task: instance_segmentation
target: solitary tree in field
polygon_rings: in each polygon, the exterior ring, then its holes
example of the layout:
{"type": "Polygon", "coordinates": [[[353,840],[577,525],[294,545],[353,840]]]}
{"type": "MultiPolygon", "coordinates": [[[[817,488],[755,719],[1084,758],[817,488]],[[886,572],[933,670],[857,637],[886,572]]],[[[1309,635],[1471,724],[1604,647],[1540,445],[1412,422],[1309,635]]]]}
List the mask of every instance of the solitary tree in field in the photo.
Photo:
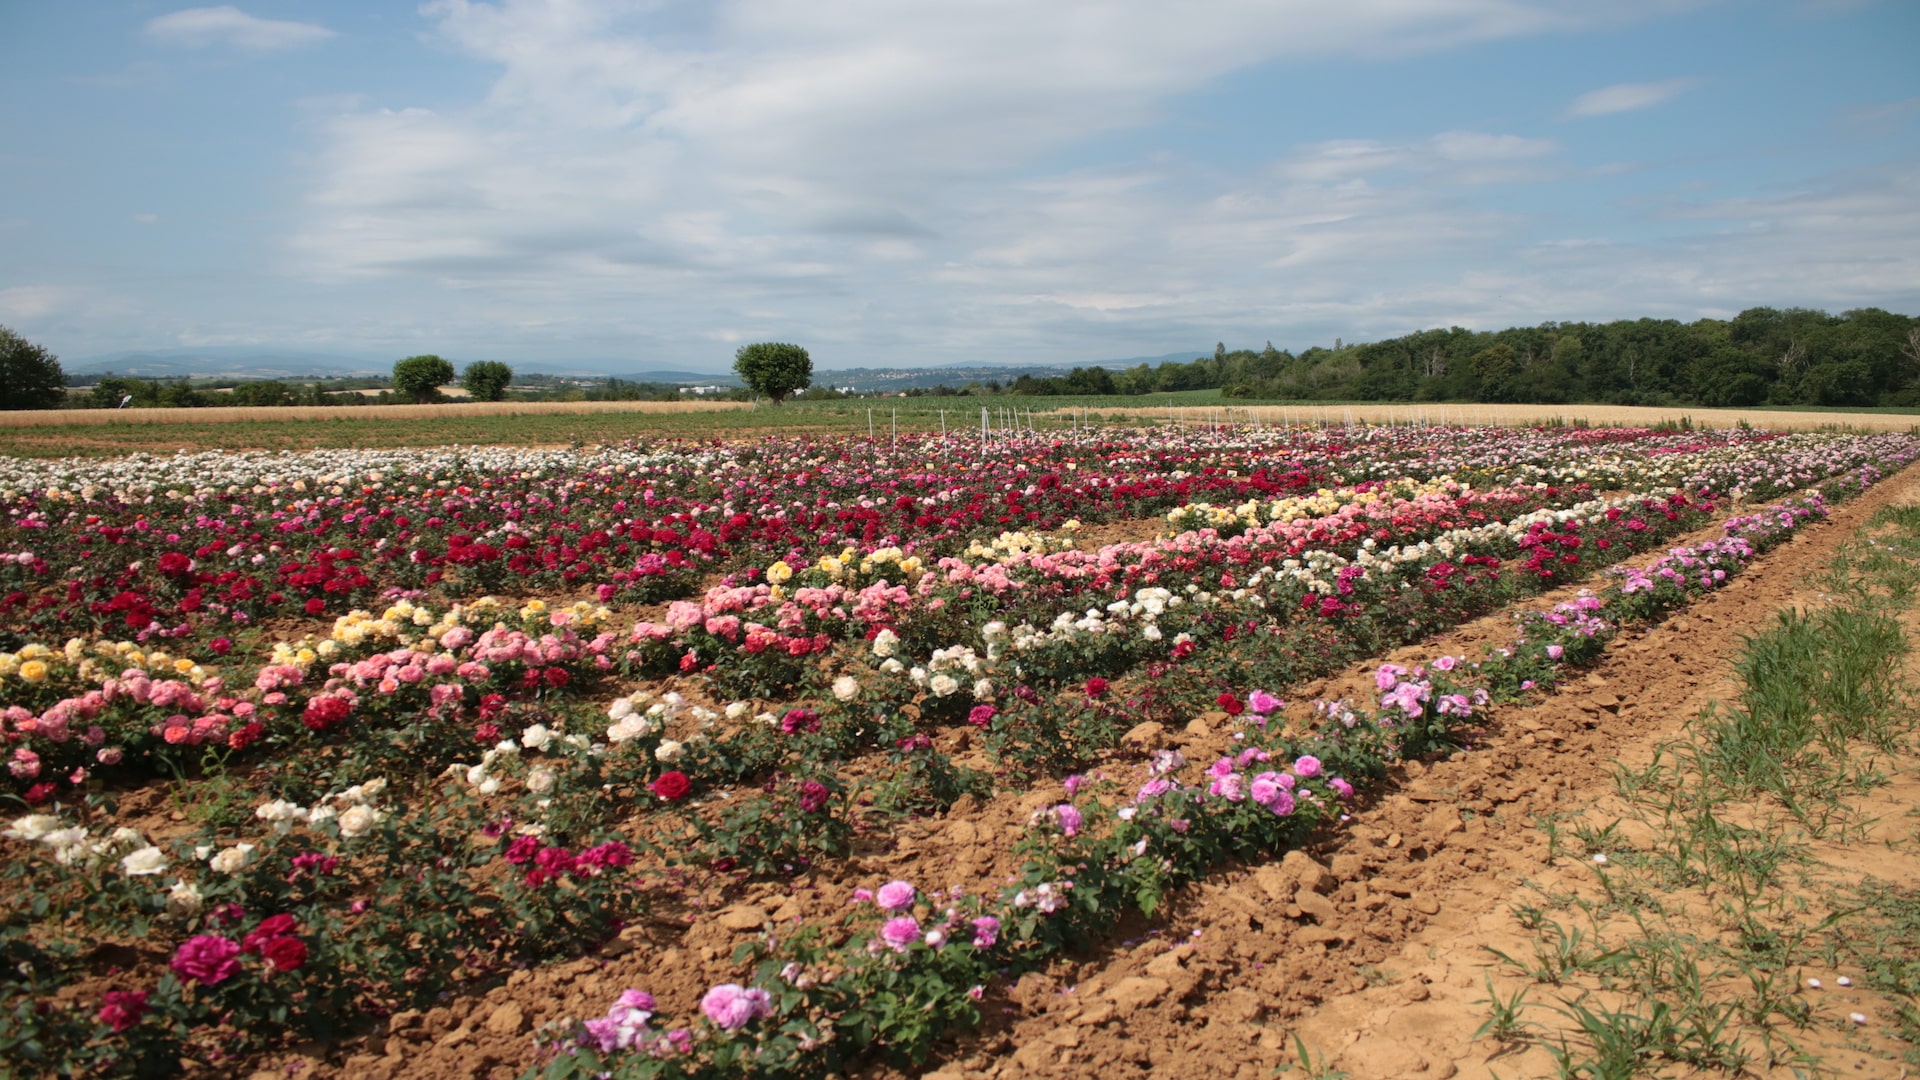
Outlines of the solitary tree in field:
{"type": "Polygon", "coordinates": [[[793,344],[768,342],[745,345],[737,351],[734,369],[748,388],[769,398],[777,405],[795,391],[804,389],[811,384],[812,367],[810,357],[806,349],[793,344]]]}
{"type": "Polygon", "coordinates": [[[450,362],[436,355],[419,355],[397,361],[393,372],[392,383],[394,391],[413,397],[417,403],[431,403],[439,387],[454,380],[455,372],[450,362]]]}
{"type": "Polygon", "coordinates": [[[507,364],[491,361],[478,361],[468,364],[461,376],[462,385],[470,392],[472,399],[479,401],[499,401],[505,399],[506,389],[513,377],[512,369],[507,364]]]}
{"type": "Polygon", "coordinates": [[[0,410],[46,409],[60,407],[66,399],[66,378],[57,358],[45,349],[26,340],[4,326],[0,326],[0,410]]]}

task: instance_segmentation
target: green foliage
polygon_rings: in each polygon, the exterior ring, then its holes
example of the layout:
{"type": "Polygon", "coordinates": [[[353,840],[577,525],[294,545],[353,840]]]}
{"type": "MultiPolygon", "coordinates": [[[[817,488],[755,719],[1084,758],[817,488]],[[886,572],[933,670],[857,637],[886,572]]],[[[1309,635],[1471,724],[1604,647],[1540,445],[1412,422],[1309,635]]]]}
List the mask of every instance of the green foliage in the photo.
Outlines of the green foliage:
{"type": "Polygon", "coordinates": [[[66,378],[57,358],[44,348],[25,339],[4,326],[0,326],[0,410],[44,409],[60,407],[64,403],[66,378]]]}
{"type": "Polygon", "coordinates": [[[476,401],[499,401],[505,399],[507,387],[513,379],[513,371],[508,365],[495,361],[475,361],[466,367],[461,376],[462,384],[476,401]]]}
{"type": "Polygon", "coordinates": [[[455,374],[452,364],[439,356],[429,354],[405,358],[395,364],[392,381],[395,392],[411,397],[418,403],[429,403],[436,398],[439,387],[453,381],[455,374]]]}
{"type": "Polygon", "coordinates": [[[297,404],[295,394],[286,384],[276,381],[242,382],[234,387],[227,404],[250,407],[265,406],[281,406],[297,404]]]}
{"type": "Polygon", "coordinates": [[[765,395],[777,404],[794,392],[809,387],[812,376],[812,362],[806,349],[789,343],[765,342],[742,346],[736,353],[734,369],[750,390],[765,395]]]}

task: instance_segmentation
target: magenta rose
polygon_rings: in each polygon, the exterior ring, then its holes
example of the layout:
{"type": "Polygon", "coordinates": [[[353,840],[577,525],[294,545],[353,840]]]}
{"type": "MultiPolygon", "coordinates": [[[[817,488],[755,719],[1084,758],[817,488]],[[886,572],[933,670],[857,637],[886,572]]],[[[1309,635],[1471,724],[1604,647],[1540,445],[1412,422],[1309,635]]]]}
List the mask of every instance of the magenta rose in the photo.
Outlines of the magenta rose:
{"type": "Polygon", "coordinates": [[[180,945],[170,962],[171,969],[184,978],[211,986],[225,981],[240,970],[239,956],[243,950],[237,942],[215,935],[198,935],[187,940],[180,945]]]}

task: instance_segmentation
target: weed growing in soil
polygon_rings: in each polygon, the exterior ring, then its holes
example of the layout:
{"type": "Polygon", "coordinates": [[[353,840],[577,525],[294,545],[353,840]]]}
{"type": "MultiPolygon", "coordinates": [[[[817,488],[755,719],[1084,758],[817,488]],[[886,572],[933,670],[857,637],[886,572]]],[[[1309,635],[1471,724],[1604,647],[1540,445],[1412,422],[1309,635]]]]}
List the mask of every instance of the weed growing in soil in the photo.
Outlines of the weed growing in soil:
{"type": "Polygon", "coordinates": [[[1909,645],[1899,618],[1920,585],[1920,507],[1883,509],[1837,559],[1823,584],[1830,604],[1812,611],[1782,610],[1773,624],[1748,638],[1734,668],[1742,687],[1734,703],[1704,709],[1682,738],[1662,744],[1643,766],[1613,765],[1616,792],[1656,840],[1636,853],[1623,852],[1619,820],[1603,825],[1568,816],[1544,814],[1535,819],[1553,860],[1585,851],[1618,854],[1592,866],[1604,904],[1538,891],[1551,908],[1584,911],[1593,929],[1565,926],[1531,902],[1511,907],[1516,922],[1534,935],[1530,960],[1494,952],[1512,970],[1561,992],[1556,1004],[1528,1002],[1525,988],[1503,999],[1488,982],[1487,1021],[1476,1034],[1503,1044],[1546,1038],[1559,1076],[1601,1080],[1651,1075],[1673,1064],[1737,1073],[1752,1067],[1810,1069],[1820,1064],[1790,1036],[1825,1023],[1801,989],[1807,964],[1856,967],[1868,987],[1887,996],[1908,1063],[1920,1064],[1920,894],[1872,881],[1846,890],[1823,914],[1790,888],[1788,868],[1807,893],[1821,890],[1813,841],[1841,842],[1867,834],[1852,798],[1888,780],[1879,760],[1910,748],[1914,717],[1900,673],[1909,645]],[[1562,1020],[1549,1035],[1523,1014],[1541,1007],[1562,1020]],[[1609,911],[1629,913],[1631,925],[1598,923],[1609,911]]]}

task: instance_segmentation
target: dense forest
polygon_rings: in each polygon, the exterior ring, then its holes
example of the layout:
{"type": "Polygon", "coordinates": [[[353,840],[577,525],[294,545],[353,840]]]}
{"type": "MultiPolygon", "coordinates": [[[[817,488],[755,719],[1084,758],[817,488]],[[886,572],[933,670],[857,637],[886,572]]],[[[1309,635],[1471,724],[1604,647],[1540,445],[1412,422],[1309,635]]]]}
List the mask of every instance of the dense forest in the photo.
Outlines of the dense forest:
{"type": "Polygon", "coordinates": [[[1018,378],[1006,389],[1019,394],[1130,394],[1216,388],[1235,398],[1345,400],[1555,403],[1591,402],[1634,405],[1758,406],[1763,405],[1920,406],[1920,319],[1868,307],[1834,316],[1818,310],[1753,308],[1730,320],[1625,320],[1603,323],[1556,323],[1486,332],[1455,328],[1426,330],[1383,341],[1309,348],[1298,355],[1275,349],[1229,351],[1221,344],[1213,356],[1113,372],[1082,367],[1061,378],[1018,378]]]}

